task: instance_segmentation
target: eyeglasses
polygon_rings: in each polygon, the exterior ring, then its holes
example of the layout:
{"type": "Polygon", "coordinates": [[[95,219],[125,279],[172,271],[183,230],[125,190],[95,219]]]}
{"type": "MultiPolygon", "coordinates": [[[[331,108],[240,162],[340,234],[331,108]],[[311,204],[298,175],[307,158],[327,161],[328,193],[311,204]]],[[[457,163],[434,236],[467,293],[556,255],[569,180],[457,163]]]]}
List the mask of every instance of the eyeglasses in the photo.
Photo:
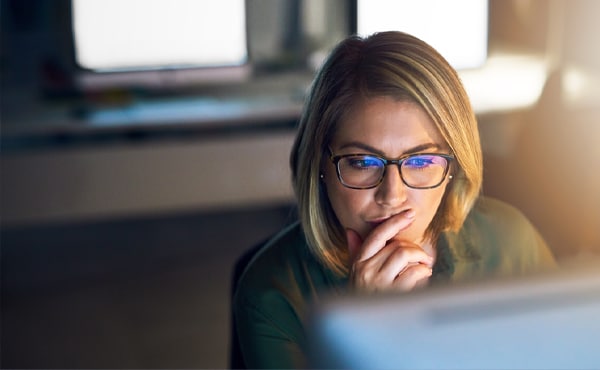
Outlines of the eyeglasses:
{"type": "Polygon", "coordinates": [[[330,159],[336,167],[338,179],[344,186],[354,189],[369,189],[378,186],[383,180],[388,165],[398,165],[401,179],[406,186],[416,189],[428,189],[437,187],[444,181],[449,169],[449,163],[455,158],[451,155],[434,153],[423,153],[406,155],[398,159],[389,159],[369,154],[351,154],[334,156],[332,152],[330,159]]]}

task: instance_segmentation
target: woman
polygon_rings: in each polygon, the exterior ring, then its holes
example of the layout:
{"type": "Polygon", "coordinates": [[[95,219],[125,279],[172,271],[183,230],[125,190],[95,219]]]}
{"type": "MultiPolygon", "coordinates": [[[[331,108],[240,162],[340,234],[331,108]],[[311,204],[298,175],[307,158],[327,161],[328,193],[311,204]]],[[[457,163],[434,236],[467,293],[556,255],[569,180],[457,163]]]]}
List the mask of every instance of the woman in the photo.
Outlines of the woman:
{"type": "Polygon", "coordinates": [[[261,249],[240,279],[233,305],[236,326],[245,363],[249,367],[306,367],[305,315],[309,306],[324,295],[351,289],[359,291],[406,291],[440,282],[454,282],[493,276],[521,274],[554,266],[554,259],[541,237],[521,213],[506,204],[480,196],[482,177],[482,157],[476,120],[468,98],[457,74],[438,52],[421,40],[401,32],[384,32],[363,39],[354,36],[342,41],[333,51],[316,77],[307,100],[291,155],[292,180],[297,199],[300,222],[283,231],[261,249]]]}

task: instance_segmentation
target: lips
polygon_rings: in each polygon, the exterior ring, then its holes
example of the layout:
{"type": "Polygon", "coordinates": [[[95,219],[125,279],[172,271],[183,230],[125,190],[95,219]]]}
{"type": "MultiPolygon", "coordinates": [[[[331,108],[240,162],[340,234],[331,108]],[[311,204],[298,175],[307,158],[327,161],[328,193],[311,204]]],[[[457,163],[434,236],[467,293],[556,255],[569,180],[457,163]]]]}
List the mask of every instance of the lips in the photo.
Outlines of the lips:
{"type": "Polygon", "coordinates": [[[402,211],[388,216],[378,217],[376,217],[368,221],[367,222],[374,227],[375,227],[381,224],[386,221],[390,218],[395,216],[398,215],[408,212],[410,209],[406,209],[402,211]]]}
{"type": "Polygon", "coordinates": [[[380,220],[368,221],[369,224],[373,227],[375,227],[379,225],[385,221],[386,220],[388,219],[382,219],[380,220]]]}

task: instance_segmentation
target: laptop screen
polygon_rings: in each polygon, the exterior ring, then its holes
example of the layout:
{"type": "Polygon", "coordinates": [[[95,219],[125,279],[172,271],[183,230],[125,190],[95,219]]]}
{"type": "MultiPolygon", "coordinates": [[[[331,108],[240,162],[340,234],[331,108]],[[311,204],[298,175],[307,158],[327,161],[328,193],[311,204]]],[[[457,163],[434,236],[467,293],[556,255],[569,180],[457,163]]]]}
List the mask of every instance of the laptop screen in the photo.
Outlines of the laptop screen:
{"type": "Polygon", "coordinates": [[[600,264],[583,272],[563,272],[526,279],[500,281],[442,288],[432,288],[408,294],[364,297],[350,296],[330,300],[315,309],[310,336],[313,364],[319,368],[380,369],[589,369],[600,367],[600,353],[597,339],[600,334],[600,264]]]}

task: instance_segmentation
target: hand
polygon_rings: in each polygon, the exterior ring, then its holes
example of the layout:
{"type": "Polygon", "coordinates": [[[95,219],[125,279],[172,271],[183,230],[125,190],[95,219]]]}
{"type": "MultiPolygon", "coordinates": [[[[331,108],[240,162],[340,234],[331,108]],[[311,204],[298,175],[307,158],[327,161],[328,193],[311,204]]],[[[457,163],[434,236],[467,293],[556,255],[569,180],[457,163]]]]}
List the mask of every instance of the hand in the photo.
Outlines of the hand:
{"type": "Polygon", "coordinates": [[[433,257],[429,255],[418,245],[413,242],[394,238],[412,223],[412,218],[404,214],[394,216],[375,228],[363,241],[359,234],[351,229],[346,229],[346,235],[352,264],[351,268],[350,279],[356,289],[363,291],[408,291],[427,282],[432,273],[433,257]]]}

